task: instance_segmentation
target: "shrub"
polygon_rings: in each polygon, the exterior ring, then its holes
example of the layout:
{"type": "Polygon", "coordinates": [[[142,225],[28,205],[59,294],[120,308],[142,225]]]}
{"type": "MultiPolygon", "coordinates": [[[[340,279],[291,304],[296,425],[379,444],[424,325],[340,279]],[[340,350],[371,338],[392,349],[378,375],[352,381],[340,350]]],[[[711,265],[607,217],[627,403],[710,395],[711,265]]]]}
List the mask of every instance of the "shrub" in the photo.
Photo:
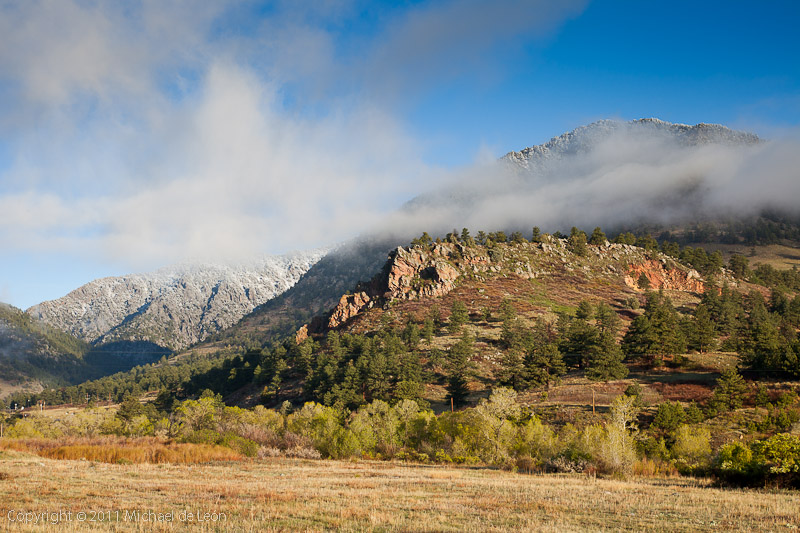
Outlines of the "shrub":
{"type": "Polygon", "coordinates": [[[282,455],[280,449],[278,448],[266,446],[261,446],[258,450],[257,457],[260,459],[279,457],[282,455]]]}
{"type": "Polygon", "coordinates": [[[676,465],[681,473],[698,474],[706,472],[710,464],[711,457],[710,432],[707,428],[701,427],[692,427],[685,425],[681,425],[675,433],[675,442],[672,448],[672,453],[676,460],[676,465]]]}
{"type": "Polygon", "coordinates": [[[313,448],[304,446],[296,446],[286,450],[285,455],[290,458],[311,459],[317,460],[322,458],[320,452],[313,448]]]}
{"type": "Polygon", "coordinates": [[[624,395],[638,398],[641,394],[643,388],[636,382],[635,382],[628,385],[624,391],[624,395]]]}
{"type": "Polygon", "coordinates": [[[633,473],[635,476],[646,477],[655,477],[676,476],[680,473],[672,463],[658,459],[653,459],[643,458],[635,463],[633,467],[633,473]]]}
{"type": "Polygon", "coordinates": [[[226,433],[221,439],[219,443],[221,445],[230,448],[239,453],[247,457],[255,457],[258,455],[259,445],[255,442],[251,440],[243,438],[237,435],[230,433],[226,433]]]}
{"type": "Polygon", "coordinates": [[[800,487],[800,437],[788,434],[777,434],[765,440],[753,442],[749,447],[741,443],[734,443],[723,446],[719,451],[715,459],[713,468],[714,472],[720,480],[739,485],[757,486],[770,484],[779,486],[800,487]]]}
{"type": "Polygon", "coordinates": [[[705,417],[702,411],[696,403],[693,400],[685,410],[686,418],[686,422],[690,424],[695,424],[699,423],[703,421],[705,417]]]}

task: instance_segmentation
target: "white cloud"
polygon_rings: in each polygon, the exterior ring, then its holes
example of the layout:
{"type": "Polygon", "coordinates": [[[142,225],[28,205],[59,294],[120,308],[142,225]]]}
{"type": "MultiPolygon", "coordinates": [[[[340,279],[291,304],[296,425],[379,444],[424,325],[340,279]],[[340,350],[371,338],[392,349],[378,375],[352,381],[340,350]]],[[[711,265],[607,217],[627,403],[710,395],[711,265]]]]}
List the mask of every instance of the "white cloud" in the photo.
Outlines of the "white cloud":
{"type": "Polygon", "coordinates": [[[21,251],[47,251],[110,260],[138,269],[191,258],[220,259],[329,244],[376,226],[379,218],[440,179],[443,172],[425,167],[417,155],[425,151],[405,132],[402,114],[380,92],[390,82],[401,93],[432,86],[441,71],[475,73],[492,67],[473,61],[484,52],[521,35],[545,33],[581,8],[579,1],[554,8],[549,2],[439,2],[392,9],[375,17],[377,25],[350,42],[347,28],[369,4],[339,0],[322,3],[280,2],[266,6],[242,0],[211,2],[148,0],[115,3],[89,0],[32,0],[0,3],[0,93],[0,143],[10,158],[0,164],[1,247],[9,256],[21,251]]]}
{"type": "Polygon", "coordinates": [[[520,174],[499,163],[476,166],[451,178],[451,182],[432,197],[433,207],[424,203],[407,213],[398,214],[391,224],[409,228],[409,235],[425,231],[443,233],[454,228],[468,227],[474,231],[527,230],[536,224],[546,231],[567,231],[574,225],[589,230],[597,225],[612,228],[643,221],[667,224],[698,220],[704,217],[756,216],[765,208],[777,208],[793,216],[800,216],[800,178],[800,143],[794,140],[772,141],[750,146],[716,144],[697,146],[679,145],[668,135],[649,135],[623,129],[607,137],[591,149],[569,157],[552,161],[534,174],[520,174]]]}

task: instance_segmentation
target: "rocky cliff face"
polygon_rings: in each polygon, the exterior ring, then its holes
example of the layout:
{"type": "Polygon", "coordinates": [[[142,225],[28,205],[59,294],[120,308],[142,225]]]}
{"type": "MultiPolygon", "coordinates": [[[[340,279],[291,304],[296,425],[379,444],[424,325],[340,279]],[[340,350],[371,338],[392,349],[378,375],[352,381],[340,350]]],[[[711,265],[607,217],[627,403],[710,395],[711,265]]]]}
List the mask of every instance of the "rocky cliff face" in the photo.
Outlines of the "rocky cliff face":
{"type": "Polygon", "coordinates": [[[41,303],[27,310],[29,314],[53,326],[92,343],[100,343],[119,340],[148,341],[174,349],[184,348],[234,324],[255,308],[287,290],[324,255],[324,250],[306,253],[265,258],[253,264],[235,267],[215,265],[170,267],[153,273],[95,280],[56,300],[41,303]]]}
{"type": "Polygon", "coordinates": [[[343,295],[336,306],[324,319],[318,319],[301,329],[295,339],[299,342],[306,338],[310,331],[316,333],[345,326],[365,310],[386,305],[396,301],[437,298],[447,295],[466,277],[484,280],[513,276],[524,279],[546,278],[556,276],[577,276],[614,283],[638,291],[638,281],[641,274],[646,276],[653,290],[662,289],[700,294],[705,291],[705,286],[698,272],[681,264],[662,254],[627,245],[607,243],[599,246],[590,246],[587,257],[579,257],[568,250],[566,239],[547,238],[543,243],[502,244],[489,249],[483,246],[467,246],[457,243],[439,243],[429,246],[399,247],[391,252],[382,272],[366,284],[359,285],[354,292],[343,295]]]}
{"type": "Polygon", "coordinates": [[[643,274],[649,282],[649,288],[653,290],[675,290],[702,294],[705,290],[705,286],[698,272],[692,269],[681,268],[665,259],[661,260],[649,259],[637,264],[630,265],[628,272],[624,278],[626,285],[640,291],[638,281],[643,274]]]}
{"type": "Polygon", "coordinates": [[[381,273],[374,278],[369,284],[360,286],[353,294],[344,294],[327,318],[327,328],[332,329],[340,326],[358,314],[361,310],[396,300],[408,300],[426,297],[440,297],[450,292],[464,271],[478,272],[487,270],[491,261],[482,247],[468,247],[455,243],[436,243],[429,248],[425,246],[399,247],[392,251],[381,273]]]}

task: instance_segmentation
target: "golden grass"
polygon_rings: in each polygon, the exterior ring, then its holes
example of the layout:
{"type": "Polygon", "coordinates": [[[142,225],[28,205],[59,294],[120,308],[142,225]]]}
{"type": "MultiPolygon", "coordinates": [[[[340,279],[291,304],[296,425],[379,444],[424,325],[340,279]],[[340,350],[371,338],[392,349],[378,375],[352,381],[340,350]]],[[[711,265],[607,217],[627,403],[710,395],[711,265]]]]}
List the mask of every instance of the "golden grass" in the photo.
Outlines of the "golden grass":
{"type": "Polygon", "coordinates": [[[239,461],[243,457],[229,448],[204,444],[172,443],[163,442],[155,438],[127,439],[106,437],[90,439],[68,439],[59,441],[42,439],[0,439],[0,450],[12,450],[36,454],[42,457],[55,459],[96,461],[106,463],[149,463],[153,464],[168,463],[204,463],[218,461],[239,461]]]}
{"type": "Polygon", "coordinates": [[[760,246],[713,244],[704,244],[701,246],[707,250],[714,251],[719,250],[723,255],[726,264],[732,255],[737,254],[746,256],[749,260],[751,268],[755,268],[758,264],[768,264],[779,270],[791,269],[795,266],[800,267],[800,250],[796,247],[776,244],[760,246]]]}
{"type": "Polygon", "coordinates": [[[791,492],[726,490],[710,487],[708,482],[678,478],[644,478],[634,481],[606,480],[577,475],[532,476],[481,468],[461,468],[368,462],[311,461],[279,459],[199,466],[172,464],[121,465],[44,459],[17,452],[0,452],[0,470],[6,479],[0,480],[0,529],[26,530],[8,522],[8,511],[42,510],[103,511],[173,513],[173,522],[137,522],[112,513],[112,523],[63,523],[58,531],[104,530],[109,531],[180,531],[188,529],[204,531],[552,531],[651,530],[675,531],[782,530],[800,527],[797,495],[791,492]],[[225,520],[198,522],[179,519],[181,513],[198,511],[225,515],[225,520]]]}

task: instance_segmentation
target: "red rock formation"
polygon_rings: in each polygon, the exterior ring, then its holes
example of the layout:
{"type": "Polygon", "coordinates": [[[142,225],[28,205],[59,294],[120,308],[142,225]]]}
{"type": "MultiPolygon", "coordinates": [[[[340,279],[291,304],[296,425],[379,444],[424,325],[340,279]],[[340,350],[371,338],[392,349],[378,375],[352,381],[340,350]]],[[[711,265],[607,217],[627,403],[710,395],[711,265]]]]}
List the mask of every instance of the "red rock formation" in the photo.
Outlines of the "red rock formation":
{"type": "Polygon", "coordinates": [[[650,259],[638,264],[631,265],[623,280],[630,287],[639,290],[638,281],[642,274],[649,280],[651,289],[677,290],[698,293],[705,293],[705,287],[698,272],[694,270],[684,270],[673,267],[668,269],[662,261],[650,259]]]}
{"type": "Polygon", "coordinates": [[[329,318],[327,326],[329,329],[334,328],[344,323],[357,314],[361,310],[368,306],[371,302],[370,296],[365,292],[361,291],[356,293],[342,296],[338,304],[334,309],[329,318]]]}
{"type": "Polygon", "coordinates": [[[327,325],[329,329],[337,327],[350,319],[363,309],[398,299],[409,300],[424,297],[436,297],[445,295],[452,290],[461,274],[461,268],[468,266],[473,271],[486,270],[491,261],[488,256],[474,255],[471,249],[452,243],[437,243],[430,250],[421,246],[399,247],[390,253],[388,262],[383,272],[355,294],[343,296],[328,318],[327,325]]]}
{"type": "Polygon", "coordinates": [[[299,328],[295,335],[295,341],[298,345],[308,338],[309,329],[307,324],[299,328]]]}

